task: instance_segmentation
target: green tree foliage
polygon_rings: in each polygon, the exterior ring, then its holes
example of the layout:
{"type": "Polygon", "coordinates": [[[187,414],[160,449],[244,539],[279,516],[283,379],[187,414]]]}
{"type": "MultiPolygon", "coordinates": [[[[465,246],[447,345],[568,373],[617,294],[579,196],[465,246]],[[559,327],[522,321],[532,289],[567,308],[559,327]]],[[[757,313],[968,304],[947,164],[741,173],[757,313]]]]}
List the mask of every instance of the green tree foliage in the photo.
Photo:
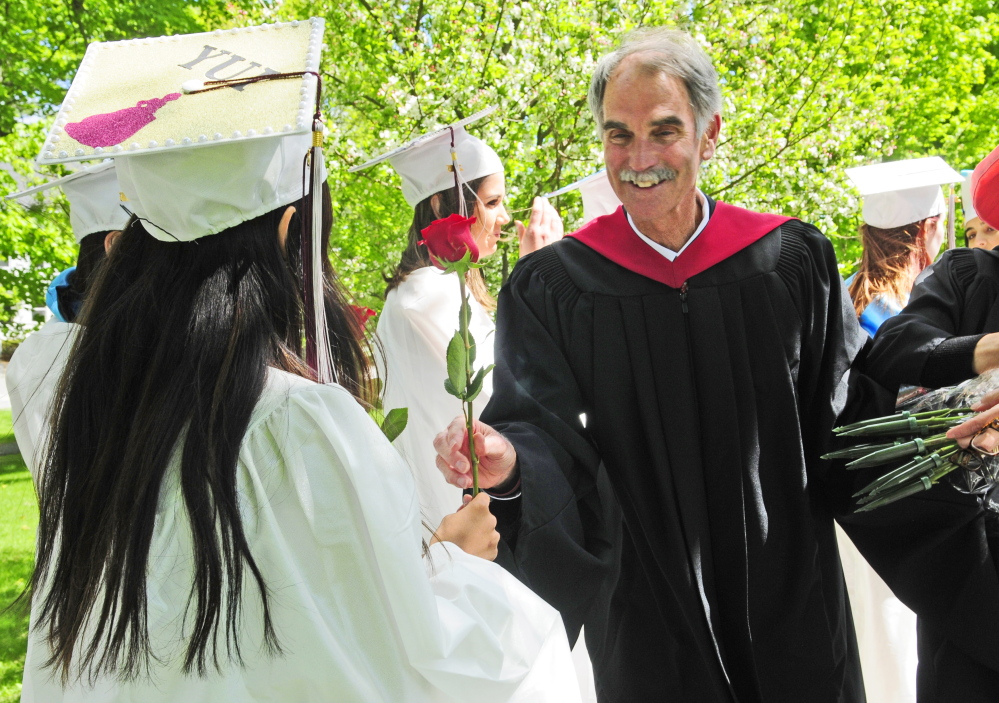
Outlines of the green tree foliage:
{"type": "MultiPolygon", "coordinates": [[[[646,0],[421,0],[399,3],[364,0],[298,0],[242,3],[239,7],[165,2],[146,6],[94,2],[95,16],[88,31],[71,29],[90,15],[90,0],[81,19],[64,7],[49,18],[22,0],[24,16],[54,35],[70,37],[52,60],[36,46],[25,48],[18,81],[36,90],[3,88],[17,100],[17,115],[50,114],[87,39],[132,36],[318,15],[327,19],[324,77],[330,175],[336,216],[334,263],[362,304],[379,308],[384,276],[399,258],[411,214],[389,166],[349,175],[346,168],[432,128],[493,104],[501,110],[471,129],[494,145],[505,162],[511,210],[522,219],[533,197],[595,171],[601,164],[601,151],[585,101],[590,71],[623,32],[641,26],[671,24],[692,32],[717,63],[725,98],[723,137],[716,158],[706,166],[701,185],[711,195],[748,207],[792,214],[815,223],[834,240],[845,273],[859,258],[857,197],[843,173],[846,167],[881,160],[940,154],[957,168],[970,168],[999,141],[994,109],[999,99],[996,0],[846,0],[841,3],[795,0],[692,0],[650,2],[646,0]]],[[[33,126],[22,125],[5,136],[8,152],[34,157],[33,126]]],[[[512,241],[490,263],[486,275],[495,286],[517,255],[512,241]]],[[[582,216],[578,194],[568,194],[555,203],[571,228],[582,216]]],[[[9,207],[0,212],[0,224],[9,231],[9,207]]],[[[45,261],[48,253],[31,254],[33,261],[45,261]]]]}

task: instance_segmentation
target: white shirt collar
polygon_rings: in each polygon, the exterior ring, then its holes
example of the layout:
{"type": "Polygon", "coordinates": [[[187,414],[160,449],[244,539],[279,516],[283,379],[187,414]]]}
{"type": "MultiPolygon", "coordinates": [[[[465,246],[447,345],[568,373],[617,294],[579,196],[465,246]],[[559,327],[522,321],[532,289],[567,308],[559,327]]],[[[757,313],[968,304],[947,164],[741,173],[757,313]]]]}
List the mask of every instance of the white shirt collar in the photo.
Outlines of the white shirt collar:
{"type": "Polygon", "coordinates": [[[631,217],[630,213],[626,213],[628,221],[634,232],[651,247],[671,262],[681,255],[704,229],[708,223],[710,215],[710,209],[705,195],[697,188],[697,194],[701,200],[702,210],[702,217],[700,223],[691,236],[684,244],[679,251],[674,251],[654,241],[639,231],[631,217]]]}

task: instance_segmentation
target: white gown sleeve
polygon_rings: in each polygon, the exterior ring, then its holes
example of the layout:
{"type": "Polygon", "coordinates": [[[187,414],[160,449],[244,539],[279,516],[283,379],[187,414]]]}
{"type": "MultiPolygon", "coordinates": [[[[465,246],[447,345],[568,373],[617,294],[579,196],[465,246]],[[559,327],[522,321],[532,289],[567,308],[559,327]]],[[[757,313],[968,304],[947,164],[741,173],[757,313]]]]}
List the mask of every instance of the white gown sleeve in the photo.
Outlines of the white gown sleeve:
{"type": "MultiPolygon", "coordinates": [[[[289,422],[300,449],[316,455],[287,464],[307,467],[309,472],[330,470],[343,473],[362,521],[355,547],[368,553],[360,561],[376,569],[383,603],[410,665],[445,697],[441,700],[463,700],[477,703],[535,701],[579,701],[579,692],[564,630],[558,613],[498,565],[468,555],[452,544],[434,544],[427,560],[421,559],[421,523],[412,477],[400,457],[351,396],[338,387],[330,386],[292,395],[294,406],[289,422]]],[[[316,502],[316,520],[322,520],[322,507],[316,502]]],[[[305,477],[297,482],[303,487],[312,483],[305,477]]]]}
{"type": "Polygon", "coordinates": [[[60,322],[54,319],[49,321],[39,330],[30,334],[14,353],[6,371],[6,386],[11,406],[15,437],[21,454],[37,484],[39,468],[42,458],[40,451],[44,449],[48,439],[48,430],[53,400],[78,328],[76,324],[60,322]]]}

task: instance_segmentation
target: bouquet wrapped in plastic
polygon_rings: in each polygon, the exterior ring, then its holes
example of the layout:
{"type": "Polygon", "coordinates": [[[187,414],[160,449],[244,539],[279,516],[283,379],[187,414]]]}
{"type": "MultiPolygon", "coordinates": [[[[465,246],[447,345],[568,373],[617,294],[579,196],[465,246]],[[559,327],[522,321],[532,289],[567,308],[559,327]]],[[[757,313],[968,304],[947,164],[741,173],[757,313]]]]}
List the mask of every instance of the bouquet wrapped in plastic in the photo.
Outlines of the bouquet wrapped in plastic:
{"type": "Polygon", "coordinates": [[[928,391],[920,389],[901,395],[894,415],[854,423],[833,430],[840,437],[861,439],[860,444],[828,454],[823,458],[846,460],[848,470],[892,465],[896,466],[854,494],[858,505],[856,512],[868,511],[921,492],[944,480],[960,492],[978,496],[988,508],[999,511],[999,505],[989,498],[991,490],[999,484],[999,456],[986,455],[971,448],[962,450],[955,440],[946,437],[947,430],[976,415],[970,408],[990,392],[999,389],[999,368],[954,386],[928,391]]]}

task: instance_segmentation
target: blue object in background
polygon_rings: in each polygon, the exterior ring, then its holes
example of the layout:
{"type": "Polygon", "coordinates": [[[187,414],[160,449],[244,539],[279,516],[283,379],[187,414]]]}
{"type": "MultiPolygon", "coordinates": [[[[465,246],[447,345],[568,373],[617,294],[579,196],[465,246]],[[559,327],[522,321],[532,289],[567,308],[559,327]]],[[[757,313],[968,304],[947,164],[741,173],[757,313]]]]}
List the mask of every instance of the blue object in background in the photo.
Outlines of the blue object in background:
{"type": "MultiPolygon", "coordinates": [[[[888,319],[900,313],[903,307],[883,296],[878,296],[871,301],[858,318],[861,327],[873,338],[881,325],[888,319]]],[[[848,288],[857,274],[853,274],[844,282],[848,288]]]]}
{"type": "Polygon", "coordinates": [[[60,311],[58,303],[58,290],[69,286],[69,280],[76,267],[69,268],[58,274],[49,286],[46,292],[46,305],[51,310],[58,321],[63,322],[68,322],[60,311]]]}

